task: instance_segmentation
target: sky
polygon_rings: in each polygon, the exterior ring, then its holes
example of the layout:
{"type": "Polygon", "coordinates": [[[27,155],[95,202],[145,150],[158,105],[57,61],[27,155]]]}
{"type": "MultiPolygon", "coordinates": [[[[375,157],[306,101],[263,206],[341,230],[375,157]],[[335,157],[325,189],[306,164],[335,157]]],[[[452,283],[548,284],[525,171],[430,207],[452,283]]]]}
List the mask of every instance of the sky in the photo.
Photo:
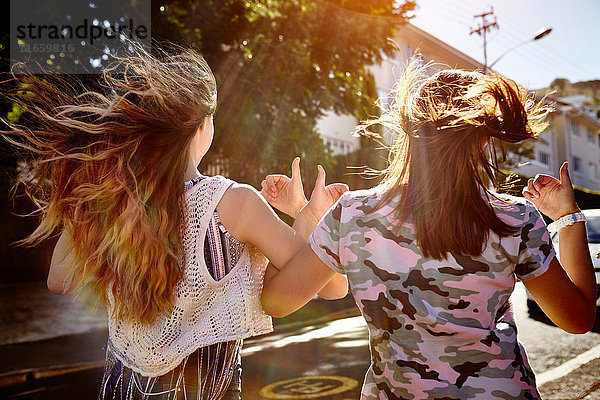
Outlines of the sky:
{"type": "Polygon", "coordinates": [[[488,35],[488,64],[494,62],[503,52],[523,42],[527,43],[509,52],[496,63],[493,69],[531,89],[547,87],[555,78],[565,78],[572,82],[596,79],[600,79],[600,0],[421,0],[417,0],[418,8],[411,23],[475,59],[483,63],[483,38],[476,34],[470,35],[471,28],[477,25],[474,15],[489,11],[492,6],[500,29],[494,29],[488,35]],[[537,31],[547,27],[554,29],[549,35],[537,41],[530,41],[537,31]]]}

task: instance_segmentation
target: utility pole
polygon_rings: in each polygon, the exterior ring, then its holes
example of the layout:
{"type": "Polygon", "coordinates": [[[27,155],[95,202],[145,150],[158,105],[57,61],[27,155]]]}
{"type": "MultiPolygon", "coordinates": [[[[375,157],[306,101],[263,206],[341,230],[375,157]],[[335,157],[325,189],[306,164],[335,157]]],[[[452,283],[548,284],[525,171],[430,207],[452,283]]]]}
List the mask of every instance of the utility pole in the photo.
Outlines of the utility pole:
{"type": "Polygon", "coordinates": [[[493,7],[490,7],[490,11],[474,16],[474,20],[480,18],[480,21],[478,21],[476,27],[471,28],[470,35],[475,33],[483,37],[484,63],[484,73],[488,74],[487,73],[488,68],[487,61],[487,43],[486,36],[487,32],[490,32],[492,28],[500,28],[496,21],[496,17],[494,14],[493,7]]]}

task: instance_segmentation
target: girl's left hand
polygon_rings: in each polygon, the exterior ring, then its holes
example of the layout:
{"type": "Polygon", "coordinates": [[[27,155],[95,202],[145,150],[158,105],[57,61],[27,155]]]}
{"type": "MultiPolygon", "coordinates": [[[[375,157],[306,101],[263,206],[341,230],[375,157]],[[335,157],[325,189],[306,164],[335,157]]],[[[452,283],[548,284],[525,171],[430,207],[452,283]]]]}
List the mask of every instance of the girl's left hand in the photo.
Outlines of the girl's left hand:
{"type": "Polygon", "coordinates": [[[349,188],[346,184],[340,183],[335,183],[325,186],[326,174],[324,168],[320,165],[318,165],[318,174],[315,186],[309,202],[302,210],[303,214],[305,212],[309,213],[318,220],[334,205],[343,193],[349,190],[349,188]]]}

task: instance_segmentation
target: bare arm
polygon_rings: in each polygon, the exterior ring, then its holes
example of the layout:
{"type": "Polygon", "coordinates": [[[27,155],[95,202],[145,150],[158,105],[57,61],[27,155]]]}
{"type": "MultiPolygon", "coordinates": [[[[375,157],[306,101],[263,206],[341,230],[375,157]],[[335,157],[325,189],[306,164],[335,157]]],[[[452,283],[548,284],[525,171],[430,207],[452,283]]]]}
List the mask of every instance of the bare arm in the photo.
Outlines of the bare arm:
{"type": "Polygon", "coordinates": [[[50,291],[56,294],[64,295],[72,293],[73,288],[69,286],[67,280],[68,270],[72,267],[71,264],[73,256],[73,248],[71,236],[67,230],[63,230],[61,235],[54,248],[47,280],[47,285],[50,291]]]}
{"type": "MultiPolygon", "coordinates": [[[[224,225],[231,234],[242,242],[250,243],[257,247],[270,261],[264,280],[266,289],[270,280],[279,273],[280,268],[288,263],[296,253],[306,246],[308,237],[314,230],[321,216],[335,201],[339,195],[325,193],[323,184],[316,184],[324,191],[316,196],[321,199],[304,208],[299,214],[293,228],[281,221],[262,196],[251,187],[243,185],[236,185],[228,190],[223,197],[217,208],[224,225]]],[[[308,299],[304,304],[318,293],[333,278],[336,273],[327,268],[331,273],[325,281],[321,282],[321,276],[313,276],[311,271],[300,265],[297,272],[304,282],[312,283],[304,288],[309,291],[303,292],[308,299]]],[[[268,297],[268,301],[263,303],[266,312],[276,317],[281,316],[273,312],[278,309],[271,307],[276,303],[286,303],[292,299],[297,282],[288,282],[287,288],[278,293],[280,295],[268,297]]],[[[324,295],[330,298],[338,298],[347,295],[347,280],[343,277],[332,282],[324,295]]],[[[324,172],[320,168],[319,179],[324,182],[324,172]]],[[[265,294],[263,288],[263,300],[265,294]]]]}
{"type": "MultiPolygon", "coordinates": [[[[288,263],[265,280],[261,300],[263,307],[268,314],[277,317],[284,317],[297,310],[310,301],[316,292],[322,290],[327,283],[336,275],[342,276],[328,267],[319,259],[310,246],[306,244],[288,263]]],[[[344,280],[343,284],[347,292],[347,282],[344,275],[344,280]]]]}
{"type": "Polygon", "coordinates": [[[577,244],[586,242],[584,225],[580,223],[562,229],[560,233],[560,261],[555,258],[551,261],[549,270],[541,276],[524,282],[525,286],[547,316],[560,328],[570,333],[585,333],[593,326],[595,318],[595,308],[596,290],[595,279],[587,245],[583,250],[577,244]]]}
{"type": "Polygon", "coordinates": [[[345,297],[348,293],[348,281],[346,275],[338,273],[334,273],[333,277],[329,280],[327,284],[318,292],[318,296],[326,300],[332,300],[339,299],[345,297]]]}
{"type": "MultiPolygon", "coordinates": [[[[291,177],[281,174],[268,175],[261,184],[262,188],[261,195],[267,200],[270,205],[287,214],[293,218],[297,218],[301,210],[306,206],[307,202],[306,198],[304,194],[303,185],[300,173],[300,158],[296,157],[292,162],[291,177]]],[[[347,295],[348,289],[347,279],[345,275],[336,273],[326,285],[319,291],[318,295],[322,298],[330,300],[342,298],[347,295]]],[[[327,196],[331,199],[337,199],[344,192],[348,190],[347,184],[336,183],[325,186],[324,179],[317,191],[327,196]]],[[[310,225],[309,232],[303,232],[302,235],[306,237],[306,241],[316,226],[310,225]]],[[[268,272],[266,279],[270,279],[277,271],[272,270],[268,272]]],[[[294,229],[298,229],[298,221],[294,225],[294,229]]],[[[313,197],[311,194],[311,201],[313,197]]]]}
{"type": "MultiPolygon", "coordinates": [[[[596,284],[592,263],[589,254],[585,227],[584,223],[580,222],[559,230],[560,261],[556,259],[552,260],[548,271],[539,277],[524,282],[526,287],[545,313],[558,326],[569,333],[585,333],[593,326],[595,318],[596,284]]],[[[555,220],[565,215],[580,211],[574,199],[573,191],[567,168],[567,162],[560,168],[561,180],[545,175],[541,175],[530,181],[527,187],[524,191],[524,195],[533,202],[540,211],[555,220]]]]}

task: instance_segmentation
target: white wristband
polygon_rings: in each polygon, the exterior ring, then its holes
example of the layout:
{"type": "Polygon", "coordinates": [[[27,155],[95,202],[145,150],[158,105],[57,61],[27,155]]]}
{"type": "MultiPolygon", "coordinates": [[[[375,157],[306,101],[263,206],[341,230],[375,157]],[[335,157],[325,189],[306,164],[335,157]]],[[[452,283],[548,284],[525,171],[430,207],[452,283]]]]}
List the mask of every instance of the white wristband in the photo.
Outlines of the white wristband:
{"type": "Polygon", "coordinates": [[[572,225],[577,222],[584,222],[587,220],[585,216],[582,212],[575,213],[566,215],[551,223],[547,227],[548,231],[552,233],[558,231],[564,227],[572,225]]]}

